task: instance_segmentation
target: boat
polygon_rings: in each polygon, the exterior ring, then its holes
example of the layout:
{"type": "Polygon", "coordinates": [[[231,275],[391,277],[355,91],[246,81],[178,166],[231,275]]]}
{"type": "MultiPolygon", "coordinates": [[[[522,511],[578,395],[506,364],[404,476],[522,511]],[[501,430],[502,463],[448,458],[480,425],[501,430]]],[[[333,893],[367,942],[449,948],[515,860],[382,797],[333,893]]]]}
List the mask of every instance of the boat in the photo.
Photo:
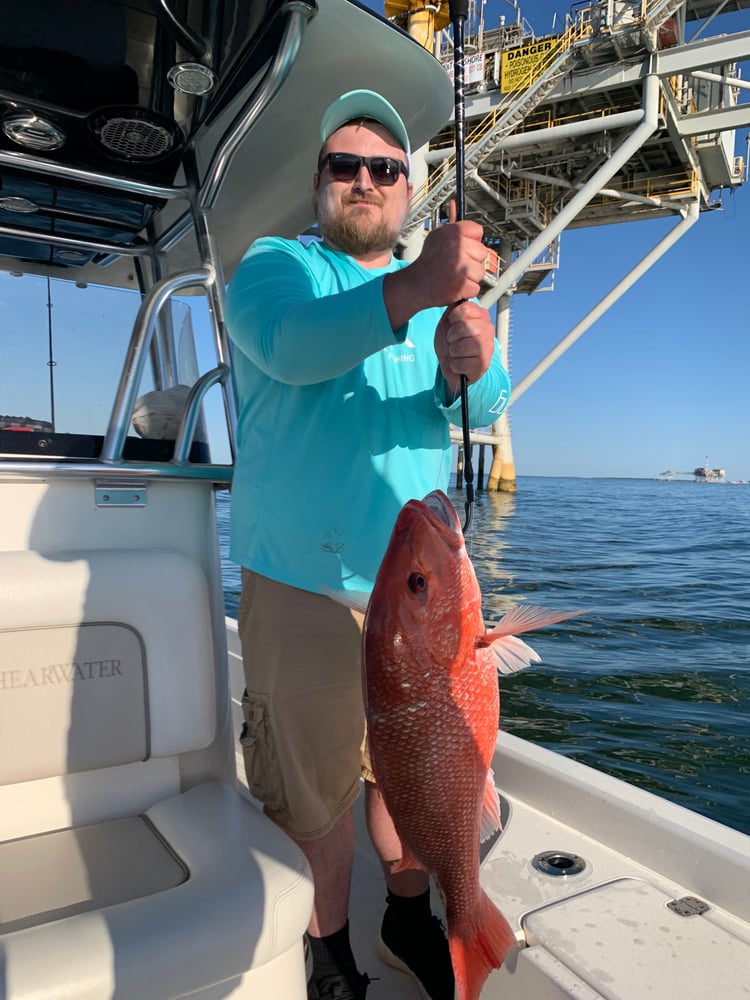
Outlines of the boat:
{"type": "MultiPolygon", "coordinates": [[[[313,902],[309,873],[301,853],[262,813],[246,788],[237,758],[242,677],[236,622],[225,616],[215,497],[231,485],[234,434],[231,358],[223,322],[223,289],[248,242],[266,232],[295,236],[310,223],[310,174],[321,112],[342,86],[376,88],[399,105],[418,147],[448,120],[452,99],[451,83],[433,55],[377,15],[349,0],[157,3],[118,0],[6,3],[0,58],[0,297],[4,307],[0,458],[0,1000],[139,1000],[306,997],[303,937],[313,902]]],[[[679,992],[683,998],[746,996],[750,949],[750,837],[501,731],[492,762],[503,804],[504,830],[483,848],[482,883],[516,930],[518,947],[486,983],[482,1000],[620,1000],[679,992]]],[[[354,947],[374,999],[417,1000],[415,981],[381,963],[374,950],[385,885],[359,814],[351,921],[354,947]]]]}

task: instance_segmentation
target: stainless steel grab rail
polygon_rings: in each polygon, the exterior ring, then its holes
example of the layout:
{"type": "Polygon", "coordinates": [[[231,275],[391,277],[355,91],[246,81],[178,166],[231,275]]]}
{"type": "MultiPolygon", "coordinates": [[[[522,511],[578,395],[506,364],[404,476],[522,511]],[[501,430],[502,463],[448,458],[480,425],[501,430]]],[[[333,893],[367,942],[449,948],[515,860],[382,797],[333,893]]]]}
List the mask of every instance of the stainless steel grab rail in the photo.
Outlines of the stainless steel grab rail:
{"type": "Polygon", "coordinates": [[[106,463],[117,463],[121,461],[129,423],[157,320],[162,309],[172,294],[184,288],[199,285],[209,287],[214,277],[212,268],[207,267],[181,273],[164,279],[156,284],[144,298],[135,322],[101,453],[101,460],[106,463]]]}

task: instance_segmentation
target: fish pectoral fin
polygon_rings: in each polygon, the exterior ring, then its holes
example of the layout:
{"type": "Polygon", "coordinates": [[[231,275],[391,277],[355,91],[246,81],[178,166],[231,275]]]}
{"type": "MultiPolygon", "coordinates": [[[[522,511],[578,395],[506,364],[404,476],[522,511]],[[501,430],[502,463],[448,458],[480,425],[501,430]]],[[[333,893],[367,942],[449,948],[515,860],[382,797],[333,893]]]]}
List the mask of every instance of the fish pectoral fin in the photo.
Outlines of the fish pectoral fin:
{"type": "Polygon", "coordinates": [[[524,669],[532,663],[540,662],[542,658],[529,646],[517,637],[516,633],[530,631],[586,613],[585,611],[561,612],[533,605],[518,605],[507,612],[493,629],[476,638],[476,646],[480,648],[491,646],[495,655],[498,672],[504,674],[514,673],[524,669]]]}
{"type": "Polygon", "coordinates": [[[322,588],[324,594],[332,600],[337,603],[352,610],[361,612],[362,614],[366,613],[370,595],[368,592],[351,590],[334,590],[327,588],[322,588]]]}
{"type": "Polygon", "coordinates": [[[520,604],[507,611],[493,629],[485,634],[483,644],[487,645],[496,638],[517,634],[541,628],[547,625],[558,623],[573,617],[582,615],[592,609],[586,609],[574,611],[559,611],[540,606],[525,604],[520,604]]]}
{"type": "Polygon", "coordinates": [[[493,640],[492,651],[495,657],[495,665],[499,674],[512,674],[525,669],[533,663],[541,662],[541,657],[525,642],[515,636],[509,635],[493,640]]]}
{"type": "Polygon", "coordinates": [[[490,768],[485,786],[480,824],[480,843],[483,843],[496,833],[502,830],[499,796],[495,784],[494,773],[490,768]]]}

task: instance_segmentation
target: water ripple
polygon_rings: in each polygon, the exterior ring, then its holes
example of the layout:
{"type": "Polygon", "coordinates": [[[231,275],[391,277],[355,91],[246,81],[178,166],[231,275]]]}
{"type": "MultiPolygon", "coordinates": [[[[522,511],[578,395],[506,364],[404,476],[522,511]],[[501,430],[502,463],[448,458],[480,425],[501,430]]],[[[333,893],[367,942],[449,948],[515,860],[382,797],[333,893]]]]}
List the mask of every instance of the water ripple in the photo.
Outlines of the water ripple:
{"type": "MultiPolygon", "coordinates": [[[[717,484],[644,480],[520,478],[516,495],[478,492],[468,546],[482,588],[486,621],[492,622],[520,600],[564,610],[591,609],[584,617],[541,630],[528,638],[543,660],[535,669],[501,679],[502,727],[750,834],[750,531],[750,490],[717,484]]],[[[239,569],[228,560],[229,493],[218,493],[217,502],[227,612],[235,615],[239,594],[239,569]]],[[[465,497],[453,490],[451,495],[461,516],[465,497]]]]}

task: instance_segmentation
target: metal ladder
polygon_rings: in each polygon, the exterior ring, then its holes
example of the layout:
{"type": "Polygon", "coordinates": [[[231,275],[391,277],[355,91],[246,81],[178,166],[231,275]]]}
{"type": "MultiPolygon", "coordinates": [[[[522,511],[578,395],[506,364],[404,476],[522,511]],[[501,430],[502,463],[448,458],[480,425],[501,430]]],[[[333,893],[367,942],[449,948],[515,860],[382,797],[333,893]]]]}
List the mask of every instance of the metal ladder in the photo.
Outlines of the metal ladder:
{"type": "MultiPolygon", "coordinates": [[[[561,35],[557,47],[542,64],[544,72],[531,85],[509,93],[502,102],[487,115],[467,138],[467,153],[465,157],[466,172],[476,169],[509,134],[526,119],[529,115],[557,85],[567,71],[570,58],[576,44],[588,35],[589,27],[577,21],[561,35]]],[[[416,230],[455,191],[456,161],[453,154],[444,163],[437,179],[433,176],[415,195],[410,212],[402,231],[406,237],[416,230]]]]}

